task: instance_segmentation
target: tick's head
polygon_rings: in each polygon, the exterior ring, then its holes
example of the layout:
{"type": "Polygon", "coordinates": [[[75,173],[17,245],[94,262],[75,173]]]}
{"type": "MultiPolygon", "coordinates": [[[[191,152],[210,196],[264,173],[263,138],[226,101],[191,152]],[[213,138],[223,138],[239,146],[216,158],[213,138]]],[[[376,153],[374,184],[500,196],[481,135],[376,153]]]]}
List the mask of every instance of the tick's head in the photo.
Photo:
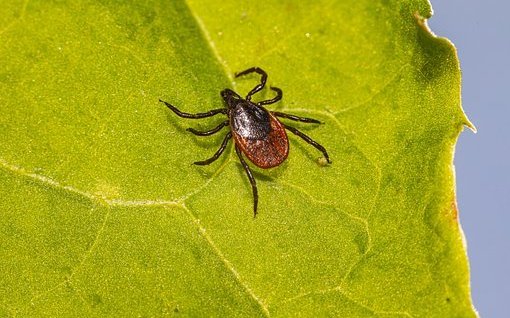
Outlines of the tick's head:
{"type": "Polygon", "coordinates": [[[220,93],[227,106],[227,108],[234,108],[242,99],[238,94],[233,91],[229,89],[225,89],[220,93]]]}

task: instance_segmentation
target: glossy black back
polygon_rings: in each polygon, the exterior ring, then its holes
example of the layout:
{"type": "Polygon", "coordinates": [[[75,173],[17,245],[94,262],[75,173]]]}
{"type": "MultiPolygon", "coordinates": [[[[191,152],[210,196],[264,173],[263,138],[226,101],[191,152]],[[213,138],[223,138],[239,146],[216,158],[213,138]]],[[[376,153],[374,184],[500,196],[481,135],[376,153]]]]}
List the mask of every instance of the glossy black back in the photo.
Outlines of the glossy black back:
{"type": "Polygon", "coordinates": [[[271,131],[270,116],[267,110],[248,101],[241,99],[242,100],[237,100],[236,105],[228,105],[230,106],[234,106],[229,109],[229,114],[232,131],[242,137],[251,140],[261,140],[266,138],[271,131]]]}

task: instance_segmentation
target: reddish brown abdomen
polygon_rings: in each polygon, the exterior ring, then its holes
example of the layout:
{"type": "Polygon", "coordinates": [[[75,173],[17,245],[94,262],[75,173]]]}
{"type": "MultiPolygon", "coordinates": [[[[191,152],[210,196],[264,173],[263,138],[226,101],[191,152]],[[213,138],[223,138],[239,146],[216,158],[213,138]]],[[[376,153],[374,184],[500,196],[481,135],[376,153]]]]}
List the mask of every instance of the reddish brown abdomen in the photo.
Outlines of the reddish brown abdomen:
{"type": "Polygon", "coordinates": [[[275,167],[279,165],[287,158],[289,150],[289,144],[287,135],[285,129],[275,116],[270,113],[270,125],[271,129],[264,139],[249,139],[241,137],[239,134],[233,133],[234,140],[240,149],[252,163],[261,168],[265,169],[275,167]]]}

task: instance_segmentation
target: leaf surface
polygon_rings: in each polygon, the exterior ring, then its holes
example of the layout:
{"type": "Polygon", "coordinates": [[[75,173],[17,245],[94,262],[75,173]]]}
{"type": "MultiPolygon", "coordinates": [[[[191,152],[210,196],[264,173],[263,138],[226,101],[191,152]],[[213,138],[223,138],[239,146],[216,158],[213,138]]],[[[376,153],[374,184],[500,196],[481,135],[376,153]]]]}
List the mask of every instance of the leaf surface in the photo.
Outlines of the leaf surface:
{"type": "MultiPolygon", "coordinates": [[[[0,273],[0,316],[158,316],[183,314],[187,316],[290,316],[333,315],[343,317],[476,317],[470,301],[467,262],[457,215],[452,164],[454,142],[467,121],[460,105],[460,72],[454,47],[447,40],[434,37],[424,24],[432,9],[426,1],[319,1],[298,4],[290,1],[253,2],[217,1],[32,1],[9,1],[0,14],[0,130],[3,140],[0,146],[0,273]],[[220,144],[223,134],[201,139],[184,131],[189,126],[205,131],[225,119],[220,116],[197,121],[180,119],[157,100],[161,98],[189,113],[224,107],[218,92],[229,86],[244,96],[260,79],[254,76],[234,80],[233,73],[257,65],[269,72],[269,84],[283,89],[284,99],[269,109],[320,119],[324,126],[289,122],[328,148],[333,164],[321,166],[319,152],[291,134],[289,159],[279,167],[271,170],[254,169],[260,194],[259,217],[252,219],[252,189],[231,145],[217,162],[201,168],[190,163],[210,157],[220,144]]],[[[255,99],[271,99],[273,92],[264,89],[255,99]]]]}

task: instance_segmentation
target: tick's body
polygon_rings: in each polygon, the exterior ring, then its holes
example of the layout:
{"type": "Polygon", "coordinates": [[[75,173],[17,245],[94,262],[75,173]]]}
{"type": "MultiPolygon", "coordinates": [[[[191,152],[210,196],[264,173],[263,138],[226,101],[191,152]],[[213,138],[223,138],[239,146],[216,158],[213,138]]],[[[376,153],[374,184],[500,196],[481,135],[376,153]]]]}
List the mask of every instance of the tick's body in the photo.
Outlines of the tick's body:
{"type": "Polygon", "coordinates": [[[213,116],[220,113],[227,115],[228,119],[209,131],[202,132],[189,128],[187,130],[199,136],[208,136],[220,131],[224,126],[229,126],[231,131],[226,134],[221,146],[211,158],[194,163],[198,165],[207,165],[218,159],[224,150],[230,138],[234,137],[236,152],[249,178],[252,187],[254,199],[254,216],[257,212],[258,194],[255,180],[249,167],[244,160],[241,153],[245,154],[248,159],[257,166],[264,169],[278,166],[287,158],[289,150],[289,143],[285,129],[291,131],[322,152],[328,163],[330,163],[329,157],[324,147],[314,141],[309,137],[295,128],[282,124],[277,117],[285,118],[306,123],[321,123],[314,119],[296,116],[278,112],[269,112],[262,105],[272,104],[282,99],[282,92],[279,88],[271,87],[278,95],[272,99],[255,103],[251,101],[252,95],[262,90],[266,83],[267,75],[262,69],[254,67],[236,74],[236,77],[250,73],[255,72],[262,76],[261,83],[254,87],[244,99],[230,89],[223,90],[221,94],[226,104],[226,108],[216,109],[205,113],[191,114],[182,112],[172,105],[161,100],[174,112],[181,117],[198,119],[213,116]]]}
{"type": "Polygon", "coordinates": [[[250,102],[244,100],[237,104],[233,109],[229,110],[230,126],[232,130],[235,143],[239,146],[242,151],[252,163],[261,168],[270,168],[278,166],[287,158],[289,149],[288,139],[284,128],[277,118],[265,109],[250,102]]]}

